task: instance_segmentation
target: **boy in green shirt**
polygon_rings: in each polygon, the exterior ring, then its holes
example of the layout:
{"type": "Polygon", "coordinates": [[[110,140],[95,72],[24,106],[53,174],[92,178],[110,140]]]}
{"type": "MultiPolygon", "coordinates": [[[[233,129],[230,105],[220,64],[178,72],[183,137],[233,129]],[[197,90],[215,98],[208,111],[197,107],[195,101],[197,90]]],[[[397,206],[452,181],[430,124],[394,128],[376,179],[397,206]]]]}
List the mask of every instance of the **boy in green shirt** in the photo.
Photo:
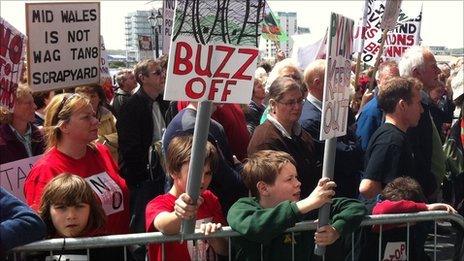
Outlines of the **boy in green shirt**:
{"type": "MultiPolygon", "coordinates": [[[[331,199],[334,195],[335,183],[326,178],[320,179],[317,186],[307,198],[300,200],[300,188],[301,184],[298,180],[294,159],[288,153],[268,150],[263,150],[252,155],[244,165],[242,177],[245,184],[251,192],[252,197],[239,199],[229,210],[227,218],[229,226],[244,236],[232,238],[232,243],[235,260],[313,260],[314,243],[324,246],[332,245],[342,235],[347,235],[356,229],[366,214],[366,210],[363,204],[356,200],[343,198],[331,199]],[[317,209],[326,203],[332,201],[331,212],[331,225],[320,227],[315,233],[311,231],[295,232],[292,239],[292,233],[283,233],[286,229],[294,226],[298,222],[317,218],[317,209]]],[[[344,253],[337,253],[341,258],[345,258],[344,253]]],[[[325,255],[330,254],[328,249],[325,255]]]]}

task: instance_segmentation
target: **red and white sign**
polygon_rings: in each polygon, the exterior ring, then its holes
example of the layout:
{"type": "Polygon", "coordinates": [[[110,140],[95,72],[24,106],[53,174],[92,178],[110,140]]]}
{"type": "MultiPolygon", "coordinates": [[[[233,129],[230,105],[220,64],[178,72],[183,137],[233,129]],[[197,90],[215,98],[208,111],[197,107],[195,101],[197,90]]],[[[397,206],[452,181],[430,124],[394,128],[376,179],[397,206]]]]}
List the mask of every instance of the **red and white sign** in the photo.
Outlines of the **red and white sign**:
{"type": "Polygon", "coordinates": [[[256,61],[259,54],[258,48],[253,46],[237,46],[221,43],[217,43],[205,45],[195,43],[195,40],[187,36],[180,36],[171,44],[164,100],[171,100],[196,101],[210,100],[217,103],[237,103],[248,104],[251,99],[253,84],[254,72],[256,68],[256,61]]]}
{"type": "MultiPolygon", "coordinates": [[[[399,61],[405,50],[415,45],[419,45],[421,40],[420,36],[421,22],[422,17],[419,5],[415,5],[407,9],[401,9],[396,22],[396,26],[392,30],[388,32],[384,47],[384,51],[380,62],[387,60],[394,60],[399,61]],[[403,10],[408,10],[408,13],[407,13],[403,10]],[[413,12],[415,10],[418,12],[413,12]]],[[[358,26],[354,32],[355,45],[360,45],[361,35],[365,34],[365,40],[362,51],[362,62],[366,63],[373,66],[380,48],[382,32],[381,26],[385,8],[386,0],[370,0],[365,12],[365,26],[361,31],[361,26],[358,26]]],[[[406,1],[402,3],[404,5],[409,1],[406,1]]],[[[411,5],[420,2],[414,2],[409,5],[411,5]]]]}
{"type": "Polygon", "coordinates": [[[21,77],[24,60],[24,53],[25,35],[20,32],[0,16],[0,105],[10,109],[13,107],[16,90],[21,77]]]}

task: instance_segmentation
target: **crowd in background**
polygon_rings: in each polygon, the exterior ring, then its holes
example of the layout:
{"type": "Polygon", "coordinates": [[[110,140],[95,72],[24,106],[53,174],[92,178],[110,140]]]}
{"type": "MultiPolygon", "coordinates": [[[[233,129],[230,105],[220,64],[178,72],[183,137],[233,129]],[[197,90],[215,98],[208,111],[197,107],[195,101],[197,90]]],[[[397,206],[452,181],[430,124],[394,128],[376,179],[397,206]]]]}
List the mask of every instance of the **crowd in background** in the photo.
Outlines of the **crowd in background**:
{"type": "MultiPolygon", "coordinates": [[[[381,63],[371,87],[372,68],[361,72],[358,82],[351,81],[351,100],[346,121],[346,135],[337,138],[333,181],[321,179],[325,145],[319,138],[322,124],[322,102],[324,98],[325,60],[315,60],[306,68],[298,68],[292,58],[282,59],[273,65],[261,61],[255,73],[252,98],[248,105],[232,104],[213,104],[199,201],[195,202],[185,193],[193,133],[198,106],[197,102],[163,101],[168,57],[141,61],[132,69],[121,69],[115,76],[117,87],[112,94],[95,84],[68,89],[33,93],[29,88],[26,79],[18,86],[13,110],[0,109],[0,164],[43,154],[27,176],[24,187],[27,206],[1,188],[2,253],[16,246],[44,238],[77,237],[160,231],[166,234],[178,234],[182,220],[195,218],[202,232],[209,234],[228,224],[245,237],[232,241],[234,260],[255,260],[259,243],[265,243],[266,248],[259,250],[266,260],[280,260],[290,254],[284,240],[295,240],[281,235],[284,230],[299,221],[317,219],[317,207],[333,198],[331,225],[317,229],[316,235],[303,233],[296,241],[330,246],[341,251],[327,260],[342,260],[353,255],[359,260],[379,255],[373,249],[374,236],[379,234],[375,227],[362,231],[358,227],[364,215],[439,210],[464,213],[464,121],[462,115],[464,100],[464,63],[462,57],[452,64],[438,63],[429,49],[417,46],[409,48],[399,62],[387,61],[381,63]],[[351,254],[344,241],[355,230],[359,231],[360,252],[351,254]],[[283,249],[276,256],[275,249],[283,249]]],[[[227,255],[227,242],[221,239],[212,239],[192,247],[191,242],[171,243],[166,245],[167,260],[194,260],[191,249],[202,252],[200,259],[227,255]]],[[[423,243],[431,229],[428,223],[414,225],[411,256],[424,261],[423,243]]],[[[161,260],[160,244],[153,244],[148,247],[135,245],[130,247],[130,259],[143,261],[148,251],[150,260],[161,260]]],[[[111,252],[114,260],[125,256],[119,247],[91,251],[95,261],[111,252]]],[[[384,236],[394,242],[404,227],[390,227],[384,236]]],[[[311,258],[312,247],[297,250],[297,257],[311,258]]],[[[462,232],[456,244],[456,258],[462,258],[462,232]]],[[[40,253],[29,260],[41,260],[46,254],[40,253]]]]}

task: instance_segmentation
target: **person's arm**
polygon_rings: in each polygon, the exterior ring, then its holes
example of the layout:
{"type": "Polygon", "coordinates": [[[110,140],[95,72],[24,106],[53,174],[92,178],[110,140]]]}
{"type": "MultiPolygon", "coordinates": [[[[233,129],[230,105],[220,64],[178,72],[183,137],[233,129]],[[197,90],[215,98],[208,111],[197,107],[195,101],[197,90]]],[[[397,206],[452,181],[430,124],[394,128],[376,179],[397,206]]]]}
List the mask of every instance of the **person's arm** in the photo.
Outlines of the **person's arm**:
{"type": "Polygon", "coordinates": [[[357,229],[362,221],[365,217],[367,213],[367,209],[363,203],[355,199],[347,198],[334,198],[331,207],[331,225],[341,236],[350,234],[357,229]]]}
{"type": "Polygon", "coordinates": [[[35,214],[32,209],[2,188],[0,186],[0,209],[1,207],[0,216],[0,236],[1,240],[0,249],[0,254],[5,252],[17,246],[23,245],[28,243],[42,239],[46,233],[46,229],[45,225],[38,215],[35,214]]]}
{"type": "Polygon", "coordinates": [[[309,196],[302,200],[296,202],[297,207],[301,214],[305,214],[315,209],[319,208],[326,203],[330,202],[335,193],[334,188],[337,187],[335,183],[327,178],[321,178],[318,182],[318,184],[314,190],[313,190],[309,196]]]}
{"type": "Polygon", "coordinates": [[[186,193],[182,193],[177,199],[174,206],[174,211],[170,212],[162,212],[158,214],[155,218],[153,222],[155,229],[156,229],[164,234],[170,235],[179,233],[182,220],[195,219],[198,208],[198,206],[202,204],[203,200],[200,196],[196,205],[195,205],[190,197],[186,193]]]}
{"type": "Polygon", "coordinates": [[[254,198],[241,198],[230,208],[227,216],[227,220],[231,228],[245,237],[249,241],[257,243],[265,243],[270,241],[282,233],[288,228],[294,226],[301,214],[298,208],[294,202],[285,201],[272,208],[262,208],[254,198]]]}
{"type": "Polygon", "coordinates": [[[374,198],[377,195],[382,191],[382,187],[380,182],[374,180],[368,179],[363,179],[360,184],[359,189],[360,194],[365,198],[368,199],[374,198]]]}

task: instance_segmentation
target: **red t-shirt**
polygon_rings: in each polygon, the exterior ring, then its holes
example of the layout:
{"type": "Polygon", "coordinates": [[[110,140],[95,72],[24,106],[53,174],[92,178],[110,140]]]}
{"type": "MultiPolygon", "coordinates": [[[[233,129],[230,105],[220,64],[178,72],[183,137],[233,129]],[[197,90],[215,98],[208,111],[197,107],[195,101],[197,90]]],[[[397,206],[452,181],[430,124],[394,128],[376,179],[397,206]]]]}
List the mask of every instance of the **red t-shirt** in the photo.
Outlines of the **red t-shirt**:
{"type": "Polygon", "coordinates": [[[91,234],[99,234],[103,235],[116,234],[124,234],[129,232],[129,196],[128,189],[124,181],[119,175],[118,168],[111,156],[108,150],[104,145],[96,144],[96,149],[88,148],[85,156],[80,159],[74,159],[63,153],[54,147],[40,159],[36,163],[26,179],[24,187],[24,194],[27,202],[33,209],[37,211],[40,205],[41,198],[44,188],[49,181],[60,174],[65,172],[77,175],[85,179],[100,200],[103,208],[107,217],[106,225],[103,230],[91,234]]]}
{"type": "MultiPolygon", "coordinates": [[[[194,247],[192,241],[185,241],[181,244],[178,242],[173,242],[165,243],[165,260],[180,260],[184,261],[191,260],[194,255],[194,249],[198,252],[198,260],[207,260],[206,256],[215,255],[205,240],[198,240],[196,246],[194,247]]],[[[221,207],[217,197],[210,191],[207,190],[202,193],[204,201],[200,206],[197,213],[196,223],[197,229],[202,222],[206,223],[211,222],[216,223],[227,224],[222,214],[221,207]]],[[[147,204],[146,211],[146,224],[147,232],[155,232],[156,230],[153,223],[156,216],[162,212],[173,212],[176,198],[174,195],[168,193],[163,195],[158,196],[147,204]]],[[[162,260],[162,244],[149,244],[149,261],[162,260]]]]}

